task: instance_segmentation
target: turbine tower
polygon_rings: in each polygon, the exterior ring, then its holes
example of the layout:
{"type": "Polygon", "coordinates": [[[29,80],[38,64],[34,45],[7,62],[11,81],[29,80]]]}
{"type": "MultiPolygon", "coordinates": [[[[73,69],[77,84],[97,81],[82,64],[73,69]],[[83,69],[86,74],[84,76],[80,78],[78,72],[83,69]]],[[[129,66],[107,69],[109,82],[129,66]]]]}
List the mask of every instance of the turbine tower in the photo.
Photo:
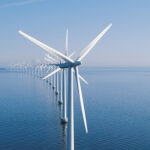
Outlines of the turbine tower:
{"type": "Polygon", "coordinates": [[[75,76],[78,89],[78,93],[79,93],[81,109],[84,123],[86,133],[88,133],[87,123],[86,118],[85,112],[83,99],[82,92],[79,75],[79,71],[78,68],[81,64],[81,62],[83,59],[91,50],[96,44],[103,36],[109,29],[112,25],[113,24],[110,24],[91,42],[88,45],[81,53],[79,57],[75,60],[74,60],[71,58],[50,47],[43,43],[33,38],[25,33],[21,31],[19,31],[19,33],[31,41],[45,50],[51,54],[58,56],[58,57],[64,61],[64,62],[55,65],[59,67],[50,74],[53,74],[57,72],[62,69],[68,69],[68,120],[67,137],[67,150],[74,150],[74,108],[73,89],[73,69],[75,72],[75,76]]]}
{"type": "MultiPolygon", "coordinates": [[[[63,109],[61,121],[63,123],[67,123],[68,122],[67,113],[67,106],[66,91],[66,72],[64,68],[62,72],[63,76],[63,109]]],[[[66,32],[66,36],[65,51],[65,55],[68,56],[68,28],[66,32]]]]}

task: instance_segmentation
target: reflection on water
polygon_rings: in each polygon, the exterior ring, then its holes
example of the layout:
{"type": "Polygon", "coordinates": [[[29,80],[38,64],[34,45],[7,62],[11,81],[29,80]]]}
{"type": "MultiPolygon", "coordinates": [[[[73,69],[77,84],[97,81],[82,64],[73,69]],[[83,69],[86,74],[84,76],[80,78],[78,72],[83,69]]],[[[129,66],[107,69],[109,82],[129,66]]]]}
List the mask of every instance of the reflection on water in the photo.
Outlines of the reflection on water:
{"type": "MultiPolygon", "coordinates": [[[[82,83],[82,87],[83,93],[89,133],[87,135],[85,132],[80,106],[78,95],[76,89],[76,85],[74,82],[75,88],[74,94],[75,112],[75,149],[82,150],[115,150],[113,149],[122,150],[150,150],[150,141],[149,143],[150,135],[150,68],[82,68],[80,72],[90,84],[87,86],[82,83]]],[[[5,70],[0,70],[0,149],[5,150],[9,149],[14,150],[66,150],[66,136],[67,126],[61,124],[60,120],[62,111],[62,106],[58,104],[58,99],[50,85],[36,77],[26,74],[12,72],[5,70]]]]}

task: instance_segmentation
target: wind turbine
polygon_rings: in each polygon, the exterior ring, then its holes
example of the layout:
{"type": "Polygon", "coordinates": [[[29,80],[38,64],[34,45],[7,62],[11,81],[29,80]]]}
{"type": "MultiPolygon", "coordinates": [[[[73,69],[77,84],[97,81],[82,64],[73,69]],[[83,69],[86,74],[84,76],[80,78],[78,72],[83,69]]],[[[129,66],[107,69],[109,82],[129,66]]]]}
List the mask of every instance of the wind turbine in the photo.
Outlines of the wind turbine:
{"type": "MultiPolygon", "coordinates": [[[[66,93],[66,71],[64,67],[61,72],[60,70],[60,86],[59,101],[58,101],[61,105],[63,102],[63,106],[62,113],[61,121],[64,125],[64,123],[67,123],[67,108],[66,93]]],[[[68,30],[67,28],[66,34],[65,49],[65,55],[68,56],[68,30]]],[[[56,64],[56,63],[58,64],[59,62],[55,59],[49,56],[49,55],[45,55],[52,61],[56,64]]],[[[68,57],[70,57],[75,53],[73,53],[68,57]]],[[[43,78],[45,79],[48,77],[43,78]]]]}
{"type": "MultiPolygon", "coordinates": [[[[53,66],[50,65],[54,63],[53,62],[49,57],[48,59],[49,55],[45,54],[44,60],[45,59],[48,63],[49,61],[49,65],[48,67],[47,74],[49,71],[50,73],[52,69],[53,71],[53,66]]],[[[49,81],[49,84],[52,85],[53,81],[52,80],[52,76],[49,81]]]]}
{"type": "Polygon", "coordinates": [[[75,60],[71,59],[70,57],[66,56],[58,51],[37,40],[33,38],[25,33],[21,31],[19,31],[19,33],[31,41],[45,50],[50,53],[57,56],[65,62],[56,65],[60,67],[53,71],[53,73],[57,72],[61,69],[59,68],[64,68],[68,69],[68,119],[67,138],[67,149],[70,150],[74,150],[74,109],[73,90],[73,69],[75,72],[75,76],[77,84],[80,100],[81,109],[86,133],[88,133],[87,123],[86,118],[85,112],[83,99],[81,86],[79,76],[79,72],[78,68],[81,64],[81,62],[83,59],[91,50],[96,44],[103,36],[109,29],[112,25],[113,24],[110,24],[91,42],[88,45],[81,53],[79,57],[75,60]]]}
{"type": "MultiPolygon", "coordinates": [[[[63,109],[61,121],[63,123],[67,123],[68,122],[67,113],[67,106],[66,91],[66,73],[65,69],[63,69],[62,74],[63,81],[62,79],[63,83],[62,82],[63,88],[62,86],[63,90],[63,96],[62,94],[63,100],[63,109]]],[[[68,28],[66,32],[66,36],[65,51],[65,55],[68,56],[68,28]]]]}
{"type": "MultiPolygon", "coordinates": [[[[61,69],[62,69],[63,75],[63,77],[61,76],[60,81],[60,88],[59,99],[58,103],[59,101],[59,104],[62,104],[63,103],[63,109],[61,121],[63,124],[66,123],[67,123],[67,108],[66,93],[66,72],[65,68],[61,68],[57,70],[61,74],[61,69]],[[62,100],[63,98],[63,101],[62,100]]],[[[67,28],[66,35],[65,50],[65,55],[69,57],[72,57],[74,54],[74,52],[72,53],[68,56],[68,30],[67,28]]],[[[46,55],[48,60],[49,58],[55,65],[60,63],[59,62],[59,61],[55,59],[48,55],[46,55]]],[[[80,74],[79,77],[85,84],[89,84],[88,83],[80,74]]],[[[53,75],[54,75],[53,72],[49,74],[43,78],[44,80],[53,75]]],[[[57,59],[59,59],[58,56],[57,59]]],[[[55,71],[54,73],[56,73],[55,71]]]]}
{"type": "MultiPolygon", "coordinates": [[[[54,76],[54,79],[56,77],[56,83],[55,81],[56,86],[55,84],[56,89],[55,94],[58,95],[59,93],[58,89],[59,91],[59,80],[60,74],[59,76],[58,72],[56,72],[56,76],[54,76]]],[[[52,64],[60,63],[59,62],[59,61],[53,58],[47,54],[46,55],[45,61],[46,60],[52,62],[52,64]]],[[[53,66],[54,68],[54,65],[53,66]]]]}

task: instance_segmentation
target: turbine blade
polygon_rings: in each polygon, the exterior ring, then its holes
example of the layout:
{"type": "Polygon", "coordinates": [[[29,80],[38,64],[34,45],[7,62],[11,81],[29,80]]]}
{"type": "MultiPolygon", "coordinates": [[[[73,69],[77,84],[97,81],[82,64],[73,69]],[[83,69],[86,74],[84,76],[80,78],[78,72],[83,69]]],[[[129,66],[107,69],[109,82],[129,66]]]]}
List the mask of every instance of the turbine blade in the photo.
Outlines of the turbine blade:
{"type": "Polygon", "coordinates": [[[88,83],[79,73],[79,78],[86,84],[88,85],[88,83]]]}
{"type": "Polygon", "coordinates": [[[67,28],[66,35],[66,44],[65,51],[65,55],[68,56],[68,30],[67,28]]]}
{"type": "Polygon", "coordinates": [[[75,69],[75,75],[78,89],[80,100],[81,109],[84,123],[85,129],[87,134],[88,132],[87,124],[85,112],[83,99],[81,87],[79,77],[78,67],[73,68],[75,69]]]}
{"type": "Polygon", "coordinates": [[[46,57],[44,57],[44,61],[45,60],[51,63],[47,65],[54,66],[58,66],[56,65],[58,64],[54,63],[46,57]]]}
{"type": "Polygon", "coordinates": [[[43,80],[44,80],[51,76],[62,69],[58,68],[43,78],[43,80]]]}
{"type": "Polygon", "coordinates": [[[76,53],[74,52],[72,53],[68,56],[70,58],[76,53]]]}
{"type": "Polygon", "coordinates": [[[49,59],[55,63],[59,63],[57,62],[59,61],[53,58],[47,54],[46,55],[49,59]]]}
{"type": "MultiPolygon", "coordinates": [[[[88,83],[80,74],[78,75],[81,80],[86,84],[88,85],[88,83]]],[[[73,72],[75,72],[74,69],[73,72]]]]}
{"type": "Polygon", "coordinates": [[[39,41],[30,36],[25,33],[21,31],[19,31],[20,34],[24,36],[24,37],[28,39],[37,45],[45,50],[51,54],[55,55],[56,56],[57,56],[65,61],[73,63],[74,61],[70,58],[66,56],[60,52],[54,49],[39,41]]]}
{"type": "Polygon", "coordinates": [[[44,61],[45,60],[52,63],[52,61],[46,57],[44,57],[44,61]]]}
{"type": "Polygon", "coordinates": [[[85,57],[96,44],[103,36],[109,29],[112,25],[113,24],[111,24],[107,26],[95,39],[83,50],[77,60],[80,61],[85,57]]]}

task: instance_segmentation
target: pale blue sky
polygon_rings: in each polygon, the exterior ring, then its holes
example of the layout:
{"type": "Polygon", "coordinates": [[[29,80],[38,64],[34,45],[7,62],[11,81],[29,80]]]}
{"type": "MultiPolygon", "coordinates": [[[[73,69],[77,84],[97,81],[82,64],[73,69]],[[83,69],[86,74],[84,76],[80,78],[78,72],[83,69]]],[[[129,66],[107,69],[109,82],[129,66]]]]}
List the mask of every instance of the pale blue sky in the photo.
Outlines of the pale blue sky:
{"type": "Polygon", "coordinates": [[[126,0],[122,1],[118,0],[1,0],[0,3],[0,65],[10,64],[11,63],[31,61],[42,59],[44,55],[44,51],[33,44],[17,33],[20,29],[23,31],[58,50],[64,52],[65,44],[65,33],[67,28],[69,28],[69,49],[70,53],[76,50],[76,56],[78,56],[80,52],[87,44],[109,24],[112,23],[112,27],[87,56],[84,60],[84,65],[113,66],[150,66],[150,0],[126,0]]]}

